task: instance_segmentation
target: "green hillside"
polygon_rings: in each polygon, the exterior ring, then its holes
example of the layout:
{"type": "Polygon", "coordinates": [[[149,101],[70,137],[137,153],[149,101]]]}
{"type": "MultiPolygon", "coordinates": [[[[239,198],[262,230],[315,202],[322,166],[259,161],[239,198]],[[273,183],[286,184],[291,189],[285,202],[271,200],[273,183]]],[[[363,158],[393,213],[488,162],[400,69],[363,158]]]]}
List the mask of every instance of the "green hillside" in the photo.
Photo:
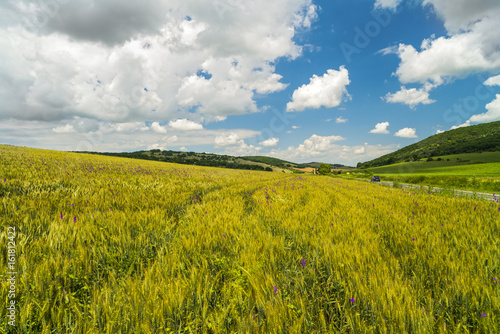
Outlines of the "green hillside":
{"type": "Polygon", "coordinates": [[[154,150],[145,151],[129,152],[111,153],[107,152],[103,153],[93,152],[77,152],[80,153],[87,153],[119,157],[174,163],[182,164],[235,169],[257,170],[266,171],[273,171],[273,165],[247,160],[237,157],[207,153],[185,152],[154,149],[154,150]]]}
{"type": "Polygon", "coordinates": [[[276,158],[264,156],[241,156],[240,158],[245,160],[262,163],[269,165],[274,166],[285,168],[295,167],[297,164],[287,161],[276,158]]]}
{"type": "Polygon", "coordinates": [[[483,153],[468,153],[428,158],[413,162],[406,162],[389,165],[370,168],[373,173],[380,174],[413,174],[417,173],[432,174],[463,175],[467,175],[471,176],[475,175],[488,176],[500,176],[500,152],[485,152],[483,153]]]}
{"type": "Polygon", "coordinates": [[[461,128],[434,135],[417,143],[410,145],[392,153],[383,156],[373,160],[358,164],[358,168],[368,168],[380,166],[390,165],[395,163],[417,161],[428,158],[448,155],[468,153],[493,152],[500,151],[500,121],[461,128]]]}

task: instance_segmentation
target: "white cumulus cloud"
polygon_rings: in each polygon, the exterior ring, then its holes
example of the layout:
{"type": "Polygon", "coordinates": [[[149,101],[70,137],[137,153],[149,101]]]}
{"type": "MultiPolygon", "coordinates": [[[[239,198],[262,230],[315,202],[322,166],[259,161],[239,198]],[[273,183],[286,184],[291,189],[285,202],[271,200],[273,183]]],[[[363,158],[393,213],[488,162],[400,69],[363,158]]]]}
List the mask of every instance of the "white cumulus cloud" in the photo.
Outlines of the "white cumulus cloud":
{"type": "Polygon", "coordinates": [[[480,114],[471,116],[469,120],[469,122],[485,123],[488,122],[499,121],[500,119],[500,94],[497,94],[495,99],[493,101],[486,105],[487,112],[480,114]]]}
{"type": "Polygon", "coordinates": [[[200,124],[186,119],[177,119],[179,120],[171,121],[169,122],[169,126],[177,130],[183,131],[198,130],[202,130],[203,128],[204,127],[200,124]]]}
{"type": "Polygon", "coordinates": [[[344,119],[341,115],[340,117],[336,118],[336,123],[347,123],[348,121],[348,119],[344,119]]]}
{"type": "Polygon", "coordinates": [[[389,122],[382,122],[377,124],[376,124],[374,129],[371,130],[370,133],[379,134],[389,134],[389,132],[387,129],[389,125],[389,122]]]}
{"type": "Polygon", "coordinates": [[[395,10],[401,1],[402,0],[376,0],[374,7],[377,9],[380,8],[386,8],[390,9],[395,10]]]}
{"type": "Polygon", "coordinates": [[[500,75],[499,75],[488,78],[484,83],[485,85],[494,86],[500,86],[500,75]]]}
{"type": "Polygon", "coordinates": [[[400,103],[408,105],[412,110],[416,105],[421,104],[430,104],[436,101],[429,98],[429,89],[425,87],[420,89],[412,88],[408,89],[402,85],[400,91],[393,93],[388,93],[384,98],[386,102],[393,103],[400,103]]]}
{"type": "Polygon", "coordinates": [[[160,134],[164,134],[168,132],[167,131],[165,127],[160,125],[158,122],[153,122],[151,125],[151,129],[155,132],[160,134]]]}
{"type": "Polygon", "coordinates": [[[52,129],[54,132],[59,133],[71,133],[75,132],[73,125],[69,124],[67,124],[63,126],[59,126],[52,129]]]}
{"type": "Polygon", "coordinates": [[[217,148],[218,147],[234,145],[240,145],[244,144],[244,141],[235,133],[232,133],[228,134],[223,134],[216,137],[214,141],[217,148]]]}
{"type": "Polygon", "coordinates": [[[322,76],[313,75],[309,83],[302,86],[295,90],[292,96],[292,101],[287,104],[287,111],[302,111],[308,108],[317,109],[321,107],[331,108],[339,106],[341,102],[349,97],[346,86],[350,84],[348,70],[341,66],[339,71],[330,69],[322,76]]]}
{"type": "Polygon", "coordinates": [[[207,122],[216,121],[232,115],[259,111],[255,102],[256,94],[269,94],[286,88],[273,64],[280,58],[294,59],[302,54],[302,46],[296,42],[296,32],[310,29],[317,16],[317,7],[309,0],[278,0],[270,2],[266,0],[238,1],[220,2],[192,0],[148,1],[133,0],[118,3],[114,0],[93,1],[90,7],[87,0],[57,1],[0,1],[0,106],[0,119],[52,122],[52,129],[61,121],[75,118],[119,123],[140,122],[158,122],[185,118],[188,113],[207,122]],[[42,16],[48,20],[42,24],[38,21],[42,16]]]}
{"type": "Polygon", "coordinates": [[[475,1],[463,0],[424,0],[423,5],[432,7],[440,18],[441,17],[449,35],[437,38],[433,36],[423,40],[420,46],[420,51],[411,45],[400,44],[397,52],[401,61],[396,73],[402,83],[413,83],[417,82],[424,83],[431,82],[437,85],[443,84],[447,79],[455,77],[462,77],[475,72],[494,72],[500,70],[500,4],[498,0],[479,0],[475,1]]]}
{"type": "Polygon", "coordinates": [[[259,143],[259,145],[266,147],[273,147],[278,145],[279,139],[277,138],[270,138],[266,140],[259,143]]]}
{"type": "Polygon", "coordinates": [[[418,138],[418,136],[416,134],[416,129],[414,128],[403,128],[396,132],[394,135],[395,136],[403,138],[418,138]]]}

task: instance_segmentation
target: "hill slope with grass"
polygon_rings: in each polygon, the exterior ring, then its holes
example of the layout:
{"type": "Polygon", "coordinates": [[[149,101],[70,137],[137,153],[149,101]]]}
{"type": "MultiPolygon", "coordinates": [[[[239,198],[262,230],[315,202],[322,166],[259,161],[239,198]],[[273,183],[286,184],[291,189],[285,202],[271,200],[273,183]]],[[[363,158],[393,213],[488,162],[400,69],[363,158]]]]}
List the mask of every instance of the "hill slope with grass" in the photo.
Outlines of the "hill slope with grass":
{"type": "Polygon", "coordinates": [[[157,149],[153,149],[155,150],[131,152],[110,153],[86,152],[78,152],[81,153],[87,153],[119,157],[166,162],[181,164],[211,167],[217,167],[233,169],[259,170],[264,171],[281,171],[281,166],[274,164],[270,161],[267,163],[263,161],[251,160],[237,157],[207,153],[186,152],[174,151],[164,151],[157,149]]]}
{"type": "Polygon", "coordinates": [[[358,168],[368,168],[380,166],[389,165],[400,162],[406,162],[417,161],[428,158],[455,154],[489,152],[500,151],[500,121],[450,130],[439,134],[434,135],[417,143],[410,145],[392,153],[385,155],[373,160],[358,164],[358,168]]]}

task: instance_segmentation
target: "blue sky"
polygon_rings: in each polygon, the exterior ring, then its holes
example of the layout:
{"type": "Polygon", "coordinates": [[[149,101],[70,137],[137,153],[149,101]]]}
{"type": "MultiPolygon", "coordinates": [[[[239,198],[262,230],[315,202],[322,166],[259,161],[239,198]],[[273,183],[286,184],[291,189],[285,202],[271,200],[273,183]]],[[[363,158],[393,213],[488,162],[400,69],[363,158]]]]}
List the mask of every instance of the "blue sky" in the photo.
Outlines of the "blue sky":
{"type": "Polygon", "coordinates": [[[268,155],[296,162],[321,161],[351,165],[374,158],[451,128],[500,120],[500,3],[496,0],[366,0],[344,1],[279,0],[272,2],[261,0],[204,2],[199,0],[131,1],[117,9],[113,0],[105,0],[93,5],[87,0],[21,1],[0,3],[0,143],[60,150],[131,151],[156,148],[239,155],[268,155]]]}

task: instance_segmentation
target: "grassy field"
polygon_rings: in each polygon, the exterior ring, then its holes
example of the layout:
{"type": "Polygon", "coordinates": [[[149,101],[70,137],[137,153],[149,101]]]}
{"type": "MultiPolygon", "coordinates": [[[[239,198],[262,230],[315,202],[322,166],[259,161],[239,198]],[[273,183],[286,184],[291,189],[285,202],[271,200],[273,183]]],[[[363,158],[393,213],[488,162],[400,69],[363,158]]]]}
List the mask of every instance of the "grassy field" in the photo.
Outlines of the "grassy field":
{"type": "MultiPolygon", "coordinates": [[[[424,159],[420,161],[400,163],[381,167],[375,167],[368,169],[375,175],[380,175],[383,181],[392,181],[404,183],[427,185],[444,188],[449,188],[496,193],[500,192],[500,152],[485,152],[481,153],[460,154],[438,157],[432,157],[433,161],[428,161],[424,159]]],[[[373,174],[367,174],[362,170],[352,171],[351,176],[368,178],[373,174]]]]}
{"type": "Polygon", "coordinates": [[[0,296],[2,301],[0,329],[1,333],[433,333],[500,333],[500,239],[500,209],[498,203],[449,198],[320,176],[220,169],[0,146],[0,221],[1,225],[0,296]],[[9,287],[7,269],[8,227],[15,227],[16,283],[16,330],[5,321],[9,287]]]}
{"type": "Polygon", "coordinates": [[[369,168],[375,173],[380,174],[439,174],[467,176],[500,177],[500,152],[487,152],[483,153],[477,153],[454,155],[439,157],[433,157],[433,161],[428,161],[424,160],[413,162],[402,163],[386,166],[369,168]],[[441,162],[436,160],[441,158],[441,162]]]}

